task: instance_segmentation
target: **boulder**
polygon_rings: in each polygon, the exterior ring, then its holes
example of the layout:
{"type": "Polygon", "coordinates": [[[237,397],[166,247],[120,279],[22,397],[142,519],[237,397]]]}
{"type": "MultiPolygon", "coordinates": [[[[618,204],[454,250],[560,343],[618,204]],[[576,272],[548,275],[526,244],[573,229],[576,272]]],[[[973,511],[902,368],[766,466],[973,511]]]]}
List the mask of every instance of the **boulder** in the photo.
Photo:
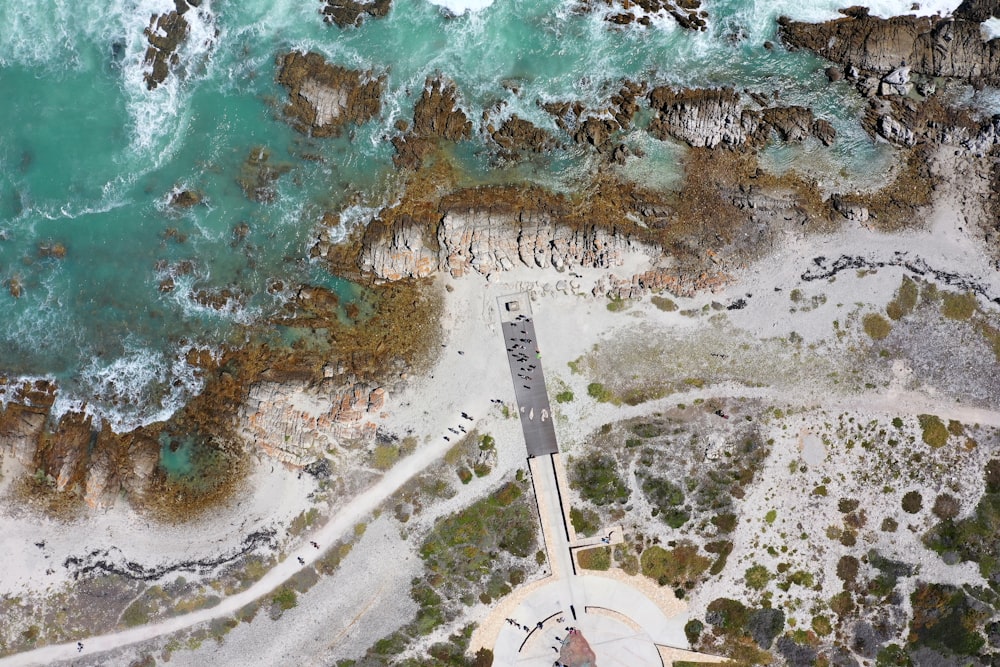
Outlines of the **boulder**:
{"type": "Polygon", "coordinates": [[[318,137],[338,136],[347,123],[362,124],[379,114],[381,107],[381,98],[385,77],[374,77],[372,73],[347,69],[327,63],[321,54],[292,52],[278,57],[279,71],[277,81],[288,90],[289,101],[284,110],[291,125],[302,133],[318,137]]]}

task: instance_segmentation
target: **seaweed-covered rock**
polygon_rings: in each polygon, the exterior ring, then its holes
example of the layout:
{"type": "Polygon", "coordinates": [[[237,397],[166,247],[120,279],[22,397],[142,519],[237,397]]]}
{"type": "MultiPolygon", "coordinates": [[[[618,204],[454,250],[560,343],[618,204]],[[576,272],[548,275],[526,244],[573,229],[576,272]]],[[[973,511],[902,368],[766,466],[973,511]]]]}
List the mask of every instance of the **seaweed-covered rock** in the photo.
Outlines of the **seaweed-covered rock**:
{"type": "Polygon", "coordinates": [[[277,81],[288,90],[289,101],[284,110],[292,126],[300,132],[318,137],[338,136],[347,123],[362,124],[380,113],[384,77],[374,77],[372,73],[348,69],[327,63],[321,54],[315,53],[290,52],[278,58],[279,70],[277,81]]]}
{"type": "Polygon", "coordinates": [[[412,126],[407,134],[394,137],[392,142],[396,151],[394,161],[397,167],[402,168],[416,169],[423,163],[423,159],[430,153],[440,140],[455,141],[465,140],[471,138],[472,124],[458,103],[458,92],[454,83],[439,78],[427,79],[420,98],[415,106],[412,126]]]}

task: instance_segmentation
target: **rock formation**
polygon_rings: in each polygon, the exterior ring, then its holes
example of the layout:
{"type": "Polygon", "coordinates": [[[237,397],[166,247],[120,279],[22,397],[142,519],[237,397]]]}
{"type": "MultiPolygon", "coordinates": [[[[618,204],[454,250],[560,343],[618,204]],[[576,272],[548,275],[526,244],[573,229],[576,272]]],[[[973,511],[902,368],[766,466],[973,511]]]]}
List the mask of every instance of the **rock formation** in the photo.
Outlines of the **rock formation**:
{"type": "Polygon", "coordinates": [[[249,151],[248,156],[241,166],[240,173],[237,179],[244,193],[248,199],[261,203],[271,203],[277,199],[277,192],[275,183],[281,175],[291,170],[291,164],[271,161],[271,151],[264,146],[256,146],[249,151]]]}
{"type": "MultiPolygon", "coordinates": [[[[669,137],[681,140],[694,147],[718,148],[758,147],[766,141],[772,128],[783,141],[802,141],[808,136],[815,136],[826,145],[833,143],[836,133],[830,122],[815,118],[811,110],[802,106],[770,107],[759,110],[748,107],[739,93],[730,88],[710,89],[676,89],[664,86],[652,89],[647,97],[656,114],[650,126],[650,133],[661,139],[669,137]]],[[[759,104],[766,99],[760,96],[749,96],[759,104]]]]}
{"type": "Polygon", "coordinates": [[[370,0],[366,2],[360,2],[356,0],[326,0],[322,13],[326,23],[335,23],[338,27],[343,28],[350,26],[360,26],[365,16],[380,17],[387,15],[391,6],[391,0],[370,0]]]}
{"type": "Polygon", "coordinates": [[[459,104],[458,93],[454,83],[438,78],[428,79],[420,97],[415,106],[412,125],[407,133],[393,138],[392,142],[396,150],[394,161],[397,167],[415,169],[421,165],[424,158],[440,140],[455,141],[465,140],[471,138],[472,124],[459,104]]]}
{"type": "Polygon", "coordinates": [[[338,136],[347,123],[362,124],[380,113],[384,76],[376,78],[371,73],[347,69],[327,63],[319,53],[292,52],[278,57],[279,70],[277,81],[289,91],[289,101],[284,110],[294,128],[303,133],[318,137],[338,136]]]}
{"type": "MultiPolygon", "coordinates": [[[[375,436],[377,420],[384,406],[386,395],[385,389],[351,381],[333,390],[313,389],[300,385],[264,381],[253,385],[238,415],[239,434],[246,444],[259,448],[268,455],[292,466],[303,467],[321,458],[327,449],[352,443],[369,441],[375,436]]],[[[327,376],[332,377],[332,370],[325,370],[327,376]]]]}
{"type": "Polygon", "coordinates": [[[967,2],[957,9],[954,16],[939,19],[932,17],[902,16],[885,19],[869,15],[868,9],[855,7],[844,11],[846,17],[819,24],[798,22],[782,17],[779,21],[779,35],[788,46],[810,50],[836,63],[863,71],[886,75],[903,66],[911,68],[913,73],[929,77],[950,77],[965,80],[976,85],[1000,85],[1000,40],[983,41],[980,19],[990,13],[995,3],[967,2]]]}
{"type": "MultiPolygon", "coordinates": [[[[148,89],[153,90],[165,81],[172,69],[179,64],[178,50],[187,39],[190,32],[190,24],[185,15],[190,9],[200,7],[203,0],[174,0],[175,7],[173,11],[152,15],[148,25],[143,32],[148,44],[143,63],[150,68],[144,75],[144,80],[148,89]]],[[[207,18],[207,14],[201,17],[207,18]]]]}

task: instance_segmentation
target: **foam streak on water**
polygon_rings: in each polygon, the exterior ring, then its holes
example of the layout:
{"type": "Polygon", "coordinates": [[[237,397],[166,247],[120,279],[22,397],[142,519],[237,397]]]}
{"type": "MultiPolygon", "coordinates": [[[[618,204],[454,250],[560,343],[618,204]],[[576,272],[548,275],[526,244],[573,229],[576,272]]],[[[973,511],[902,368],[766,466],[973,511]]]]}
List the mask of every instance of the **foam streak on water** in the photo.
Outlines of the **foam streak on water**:
{"type": "MultiPolygon", "coordinates": [[[[495,123],[514,113],[556,133],[556,126],[538,102],[577,99],[599,110],[624,79],[685,86],[719,86],[786,91],[784,102],[808,104],[837,126],[838,144],[812,157],[816,169],[865,177],[881,168],[883,155],[856,123],[860,102],[847,86],[828,86],[820,61],[804,53],[763,50],[763,41],[773,38],[778,14],[802,20],[833,19],[842,0],[704,0],[711,19],[707,33],[683,31],[667,15],[655,16],[651,27],[612,27],[601,13],[581,14],[575,0],[395,0],[389,15],[343,31],[322,21],[319,2],[294,0],[205,1],[185,14],[191,31],[166,82],[150,92],[145,85],[146,28],[152,15],[172,11],[174,0],[113,0],[102,3],[40,0],[0,3],[0,281],[16,279],[23,289],[19,300],[0,289],[0,374],[56,379],[61,389],[58,409],[83,408],[123,429],[165,418],[202,386],[183,359],[190,347],[219,349],[240,325],[255,322],[278,308],[282,296],[267,293],[268,282],[328,281],[318,264],[305,261],[313,232],[326,213],[339,216],[342,225],[329,231],[334,240],[394,198],[391,138],[396,120],[409,118],[428,76],[445,75],[455,81],[480,140],[479,120],[488,109],[495,123]],[[331,62],[387,76],[381,117],[336,138],[317,141],[294,133],[280,118],[285,93],[275,82],[275,55],[292,49],[321,51],[331,62]],[[269,149],[272,163],[290,167],[273,185],[276,201],[268,204],[249,201],[240,186],[248,154],[269,149]],[[204,203],[185,210],[169,206],[170,195],[184,189],[197,190],[204,203]],[[239,295],[218,309],[197,303],[196,296],[224,291],[239,295]],[[43,256],[40,247],[65,246],[65,258],[43,256]]],[[[588,151],[577,149],[498,173],[489,155],[475,142],[455,149],[469,183],[521,178],[566,191],[590,168],[588,151]]],[[[676,187],[678,146],[659,143],[637,130],[627,138],[648,156],[625,167],[622,174],[659,187],[676,187]]],[[[817,150],[809,145],[790,151],[778,147],[765,156],[779,169],[817,150]]],[[[910,0],[874,0],[874,14],[908,13],[910,0]]],[[[921,1],[921,14],[952,10],[959,0],[921,1]]]]}

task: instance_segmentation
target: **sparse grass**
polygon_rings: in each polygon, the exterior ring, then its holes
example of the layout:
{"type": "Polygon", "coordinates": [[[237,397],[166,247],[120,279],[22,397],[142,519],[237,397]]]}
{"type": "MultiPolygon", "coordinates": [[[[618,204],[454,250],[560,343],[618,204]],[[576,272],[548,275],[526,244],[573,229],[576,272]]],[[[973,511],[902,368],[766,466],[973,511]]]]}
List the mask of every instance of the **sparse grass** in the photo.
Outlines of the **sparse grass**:
{"type": "Polygon", "coordinates": [[[903,276],[902,282],[893,299],[886,307],[886,314],[893,320],[899,320],[911,313],[915,307],[919,296],[918,288],[915,282],[907,276],[903,276]]]}
{"type": "Polygon", "coordinates": [[[605,571],[611,568],[611,551],[610,547],[604,546],[577,551],[577,562],[582,569],[605,571]]]}
{"type": "Polygon", "coordinates": [[[888,337],[891,332],[892,326],[884,317],[876,313],[868,313],[863,317],[862,322],[864,330],[868,336],[875,340],[882,340],[888,337]]]}
{"type": "Polygon", "coordinates": [[[977,309],[977,300],[975,294],[971,292],[960,294],[949,292],[942,293],[941,314],[947,319],[963,321],[970,319],[977,309]]]}
{"type": "Polygon", "coordinates": [[[597,382],[593,382],[588,385],[587,390],[589,396],[602,403],[616,403],[616,398],[613,393],[602,384],[597,382]]]}
{"type": "Polygon", "coordinates": [[[652,304],[660,310],[666,312],[675,312],[678,308],[677,304],[670,298],[654,295],[651,299],[652,304]]]}
{"type": "Polygon", "coordinates": [[[384,445],[377,445],[374,450],[372,456],[372,464],[377,470],[384,471],[388,470],[400,459],[400,452],[398,446],[386,444],[384,445]]]}
{"type": "Polygon", "coordinates": [[[939,448],[946,444],[948,437],[948,430],[940,418],[935,415],[922,414],[917,417],[922,430],[922,438],[923,442],[934,448],[939,448]]]}
{"type": "Polygon", "coordinates": [[[621,312],[630,308],[632,304],[631,301],[617,297],[611,299],[606,306],[608,311],[613,312],[621,312]]]}

